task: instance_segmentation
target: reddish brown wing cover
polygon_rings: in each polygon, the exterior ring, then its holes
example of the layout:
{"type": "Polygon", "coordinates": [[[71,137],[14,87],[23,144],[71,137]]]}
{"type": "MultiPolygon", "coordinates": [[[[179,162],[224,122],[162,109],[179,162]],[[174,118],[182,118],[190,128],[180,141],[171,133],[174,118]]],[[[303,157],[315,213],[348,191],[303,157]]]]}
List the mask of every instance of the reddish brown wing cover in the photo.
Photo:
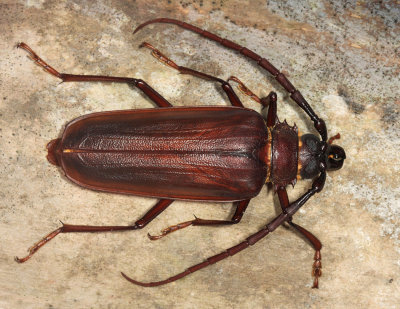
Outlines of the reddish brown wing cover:
{"type": "Polygon", "coordinates": [[[258,158],[258,152],[266,144],[267,131],[262,117],[254,111],[242,108],[230,107],[209,107],[187,108],[166,108],[104,112],[85,115],[74,120],[67,125],[57,150],[59,162],[67,177],[81,186],[96,190],[162,198],[201,200],[229,201],[249,199],[257,195],[265,181],[268,167],[258,158]]]}

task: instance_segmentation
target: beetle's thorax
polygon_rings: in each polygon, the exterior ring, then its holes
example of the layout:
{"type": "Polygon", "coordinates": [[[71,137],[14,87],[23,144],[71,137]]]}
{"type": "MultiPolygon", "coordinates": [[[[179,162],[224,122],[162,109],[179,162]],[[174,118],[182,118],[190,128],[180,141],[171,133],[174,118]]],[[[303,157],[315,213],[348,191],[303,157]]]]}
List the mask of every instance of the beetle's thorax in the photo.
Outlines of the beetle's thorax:
{"type": "Polygon", "coordinates": [[[298,130],[296,125],[290,127],[285,120],[283,123],[278,121],[273,128],[270,129],[272,135],[271,150],[270,175],[269,180],[274,186],[275,190],[279,187],[291,184],[294,186],[297,180],[298,163],[299,145],[298,130]]]}
{"type": "Polygon", "coordinates": [[[268,128],[269,137],[267,145],[265,147],[265,163],[269,171],[267,181],[273,183],[275,192],[280,187],[284,187],[290,184],[295,185],[298,179],[311,179],[316,177],[320,172],[321,161],[325,162],[327,160],[326,147],[328,147],[327,142],[325,146],[321,148],[322,143],[318,137],[312,134],[308,134],[300,135],[297,126],[289,126],[286,121],[282,122],[278,121],[274,126],[268,128]]]}

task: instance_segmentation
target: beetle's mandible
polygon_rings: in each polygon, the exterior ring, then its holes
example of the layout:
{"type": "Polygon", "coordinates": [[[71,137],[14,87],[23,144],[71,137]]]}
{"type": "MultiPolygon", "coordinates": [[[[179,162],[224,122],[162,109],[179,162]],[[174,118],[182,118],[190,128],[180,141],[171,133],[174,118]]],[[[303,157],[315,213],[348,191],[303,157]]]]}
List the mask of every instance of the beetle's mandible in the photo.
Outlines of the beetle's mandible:
{"type": "Polygon", "coordinates": [[[302,95],[280,71],[264,58],[244,47],[187,23],[167,18],[159,18],[139,25],[133,33],[152,23],[170,23],[191,31],[236,51],[255,62],[270,73],[304,112],[309,116],[321,138],[311,134],[299,135],[297,128],[279,121],[277,115],[277,95],[272,91],[267,97],[259,98],[236,77],[232,76],[226,81],[199,71],[178,65],[146,41],[140,46],[149,48],[157,59],[182,73],[219,83],[230,101],[232,107],[174,107],[143,80],[133,78],[91,75],[77,75],[60,73],[45,62],[25,42],[17,45],[27,51],[31,59],[48,72],[66,82],[113,82],[126,83],[137,87],[160,108],[103,112],[84,115],[68,123],[61,137],[49,142],[47,159],[53,164],[60,166],[67,178],[81,186],[95,190],[158,198],[159,202],[132,226],[93,226],[64,224],[31,247],[27,256],[15,260],[21,263],[27,260],[43,245],[60,233],[79,232],[100,232],[134,230],[143,228],[176,200],[185,200],[233,202],[237,209],[230,220],[196,219],[165,228],[159,236],[148,236],[154,240],[191,225],[203,226],[236,224],[240,221],[251,199],[257,195],[265,183],[271,183],[279,198],[282,212],[263,228],[240,243],[174,276],[162,281],[145,283],[134,280],[122,273],[127,280],[140,286],[159,286],[174,281],[235,254],[256,243],[285,222],[289,224],[309,241],[315,251],[313,266],[313,288],[318,288],[318,281],[321,274],[321,243],[312,233],[292,221],[292,216],[316,193],[323,189],[327,171],[340,169],[346,156],[342,148],[331,143],[339,137],[339,133],[327,140],[327,131],[325,123],[313,110],[302,95]],[[268,110],[265,120],[259,113],[245,108],[228,81],[236,82],[240,90],[268,110]],[[295,201],[289,202],[286,186],[295,184],[298,179],[314,179],[311,188],[295,201]]]}

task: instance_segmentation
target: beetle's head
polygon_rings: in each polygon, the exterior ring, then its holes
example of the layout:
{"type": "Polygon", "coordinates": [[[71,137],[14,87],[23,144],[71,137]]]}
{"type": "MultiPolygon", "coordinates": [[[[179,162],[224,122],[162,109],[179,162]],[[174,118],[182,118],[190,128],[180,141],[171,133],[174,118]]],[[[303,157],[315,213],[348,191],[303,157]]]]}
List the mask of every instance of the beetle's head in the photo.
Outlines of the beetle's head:
{"type": "Polygon", "coordinates": [[[299,151],[299,161],[300,167],[299,171],[301,178],[306,179],[314,178],[321,172],[324,170],[329,171],[337,170],[342,168],[346,155],[344,150],[342,147],[331,144],[335,139],[339,139],[340,135],[338,134],[330,138],[328,142],[320,141],[318,137],[312,134],[306,134],[301,137],[301,145],[299,151]]]}
{"type": "Polygon", "coordinates": [[[322,143],[321,150],[322,150],[321,159],[325,164],[326,170],[329,171],[337,170],[342,168],[344,160],[346,157],[345,151],[342,147],[332,144],[333,141],[340,138],[340,134],[339,133],[329,138],[328,142],[320,142],[322,143]]]}
{"type": "Polygon", "coordinates": [[[326,163],[326,170],[329,171],[337,170],[341,168],[342,168],[344,160],[346,156],[344,149],[341,147],[336,145],[328,144],[327,148],[325,152],[324,159],[326,163]]]}

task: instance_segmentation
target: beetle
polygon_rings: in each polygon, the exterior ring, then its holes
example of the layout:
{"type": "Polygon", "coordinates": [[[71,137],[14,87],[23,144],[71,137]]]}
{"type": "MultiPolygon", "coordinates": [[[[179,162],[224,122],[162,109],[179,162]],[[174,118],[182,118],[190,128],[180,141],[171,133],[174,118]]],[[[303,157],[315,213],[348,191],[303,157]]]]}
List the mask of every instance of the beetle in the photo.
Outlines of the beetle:
{"type": "Polygon", "coordinates": [[[316,114],[302,95],[281,72],[268,61],[247,48],[192,25],[174,19],[160,18],[145,22],[137,27],[135,33],[147,25],[155,23],[167,23],[176,25],[238,52],[256,63],[271,74],[297,104],[310,118],[321,138],[313,134],[300,135],[296,126],[289,126],[286,121],[280,122],[277,116],[277,94],[271,91],[267,97],[259,98],[236,77],[232,76],[226,81],[199,71],[178,65],[146,41],[140,47],[149,48],[158,60],[180,72],[221,84],[232,106],[174,107],[143,80],[134,78],[60,73],[44,61],[26,43],[19,43],[18,47],[27,51],[31,59],[49,73],[59,78],[64,82],[114,82],[130,84],[141,90],[159,108],[100,112],[78,117],[67,124],[61,138],[53,139],[48,145],[48,162],[61,167],[66,177],[80,186],[94,190],[158,198],[157,204],[132,226],[95,226],[63,224],[29,249],[29,254],[23,258],[15,258],[18,263],[24,263],[42,246],[60,233],[121,231],[141,229],[161,213],[175,200],[233,202],[237,209],[230,220],[213,220],[196,218],[164,229],[160,235],[148,237],[154,240],[180,229],[191,226],[229,225],[239,223],[251,199],[257,195],[265,183],[270,183],[278,196],[282,212],[260,230],[237,245],[165,280],[146,283],[134,280],[121,272],[122,276],[132,283],[142,286],[157,286],[172,282],[237,253],[254,244],[286,222],[307,239],[315,250],[313,266],[313,288],[318,288],[321,271],[321,242],[311,232],[292,221],[292,216],[315,194],[323,189],[326,178],[326,172],[341,169],[346,156],[344,149],[331,143],[340,137],[339,133],[327,140],[327,129],[324,121],[316,114]],[[229,81],[235,82],[243,93],[262,105],[267,111],[267,117],[244,107],[229,81]],[[295,201],[289,202],[286,186],[296,184],[297,179],[313,179],[311,188],[295,201]]]}

